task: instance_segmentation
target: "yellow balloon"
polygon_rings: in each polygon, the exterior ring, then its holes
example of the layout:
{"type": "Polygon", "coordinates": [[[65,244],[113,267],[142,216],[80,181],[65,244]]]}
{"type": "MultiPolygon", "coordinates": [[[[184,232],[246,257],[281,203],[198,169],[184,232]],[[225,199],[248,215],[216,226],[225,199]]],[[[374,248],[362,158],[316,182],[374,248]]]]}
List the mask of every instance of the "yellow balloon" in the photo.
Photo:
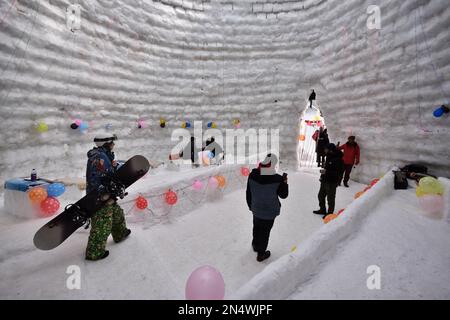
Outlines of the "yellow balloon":
{"type": "Polygon", "coordinates": [[[48,131],[48,125],[46,123],[42,122],[41,122],[37,125],[36,129],[39,133],[43,133],[48,131]]]}
{"type": "Polygon", "coordinates": [[[214,122],[211,126],[213,128],[217,128],[217,126],[214,122]]]}
{"type": "Polygon", "coordinates": [[[420,186],[417,186],[416,191],[416,193],[417,197],[421,197],[426,195],[420,186]]]}
{"type": "Polygon", "coordinates": [[[297,250],[297,246],[293,246],[291,249],[291,252],[295,252],[297,250]]]}
{"type": "Polygon", "coordinates": [[[444,193],[444,186],[436,179],[432,177],[426,177],[419,180],[419,187],[420,187],[424,194],[435,195],[443,195],[444,193]]]}

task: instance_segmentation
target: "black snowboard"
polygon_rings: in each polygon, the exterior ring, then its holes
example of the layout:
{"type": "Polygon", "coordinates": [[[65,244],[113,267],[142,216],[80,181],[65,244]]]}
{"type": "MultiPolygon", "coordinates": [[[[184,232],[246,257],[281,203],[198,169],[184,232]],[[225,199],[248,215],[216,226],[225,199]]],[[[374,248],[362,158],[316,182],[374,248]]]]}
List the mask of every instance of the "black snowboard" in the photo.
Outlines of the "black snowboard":
{"type": "Polygon", "coordinates": [[[138,155],[131,158],[116,171],[105,189],[101,191],[94,191],[89,193],[74,204],[66,207],[64,211],[39,229],[35,235],[33,240],[34,244],[38,249],[45,250],[50,250],[57,247],[79,228],[85,224],[88,220],[94,214],[110,201],[127,196],[125,189],[141,178],[148,172],[150,165],[147,159],[142,156],[138,155]]]}

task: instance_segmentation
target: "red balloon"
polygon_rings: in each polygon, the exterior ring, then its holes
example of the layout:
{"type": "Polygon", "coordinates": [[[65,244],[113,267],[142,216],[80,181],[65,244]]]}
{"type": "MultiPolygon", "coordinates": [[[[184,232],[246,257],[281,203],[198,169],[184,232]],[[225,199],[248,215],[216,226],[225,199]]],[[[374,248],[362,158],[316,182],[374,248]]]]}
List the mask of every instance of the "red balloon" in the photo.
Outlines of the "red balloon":
{"type": "Polygon", "coordinates": [[[374,179],[370,184],[371,188],[373,186],[381,180],[379,179],[374,179]]]}
{"type": "Polygon", "coordinates": [[[250,171],[249,168],[245,167],[242,167],[241,169],[241,173],[242,175],[247,177],[248,176],[250,175],[250,171]]]}
{"type": "Polygon", "coordinates": [[[59,202],[56,198],[50,197],[48,197],[48,198],[43,201],[42,201],[40,206],[44,217],[48,217],[51,216],[58,211],[60,207],[60,203],[59,202]]]}
{"type": "Polygon", "coordinates": [[[148,206],[148,202],[144,197],[140,196],[136,199],[136,207],[141,210],[143,210],[147,208],[148,206]]]}
{"type": "Polygon", "coordinates": [[[178,197],[177,199],[177,194],[173,191],[169,190],[165,195],[165,199],[168,204],[171,205],[175,205],[177,203],[178,197]]]}

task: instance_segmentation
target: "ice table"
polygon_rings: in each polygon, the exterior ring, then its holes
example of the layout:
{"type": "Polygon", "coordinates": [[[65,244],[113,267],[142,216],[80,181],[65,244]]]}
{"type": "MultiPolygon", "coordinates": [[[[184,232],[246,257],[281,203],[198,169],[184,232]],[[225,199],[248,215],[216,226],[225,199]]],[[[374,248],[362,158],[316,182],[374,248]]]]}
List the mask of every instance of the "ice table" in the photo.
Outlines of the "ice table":
{"type": "Polygon", "coordinates": [[[33,204],[30,200],[28,196],[28,191],[33,188],[40,187],[46,188],[50,183],[45,180],[39,179],[35,181],[32,181],[28,179],[20,178],[14,178],[16,179],[7,180],[4,185],[5,190],[4,199],[4,204],[5,212],[19,217],[28,218],[36,218],[40,210],[39,204],[33,204]]]}

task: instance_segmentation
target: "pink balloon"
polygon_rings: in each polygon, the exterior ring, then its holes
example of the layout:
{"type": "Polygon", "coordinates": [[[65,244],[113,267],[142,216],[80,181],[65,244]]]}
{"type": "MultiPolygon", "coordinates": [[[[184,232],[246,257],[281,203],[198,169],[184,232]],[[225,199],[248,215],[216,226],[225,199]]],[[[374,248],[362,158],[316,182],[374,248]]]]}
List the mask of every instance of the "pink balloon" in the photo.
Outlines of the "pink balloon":
{"type": "Polygon", "coordinates": [[[185,295],[187,300],[223,300],[225,295],[225,284],[222,276],[220,272],[214,268],[210,266],[202,266],[193,271],[187,281],[185,291],[185,295]]]}
{"type": "Polygon", "coordinates": [[[201,181],[197,180],[196,180],[193,185],[194,190],[197,190],[198,191],[202,189],[203,185],[203,183],[201,181]]]}
{"type": "Polygon", "coordinates": [[[214,177],[211,177],[209,180],[209,187],[212,189],[217,189],[219,185],[219,184],[218,180],[214,177]]]}
{"type": "Polygon", "coordinates": [[[80,119],[75,119],[74,122],[77,126],[80,126],[82,122],[82,120],[80,119]]]}
{"type": "Polygon", "coordinates": [[[443,196],[439,195],[424,195],[426,196],[419,197],[419,203],[426,216],[433,218],[440,219],[442,218],[444,209],[444,200],[443,196]]]}

